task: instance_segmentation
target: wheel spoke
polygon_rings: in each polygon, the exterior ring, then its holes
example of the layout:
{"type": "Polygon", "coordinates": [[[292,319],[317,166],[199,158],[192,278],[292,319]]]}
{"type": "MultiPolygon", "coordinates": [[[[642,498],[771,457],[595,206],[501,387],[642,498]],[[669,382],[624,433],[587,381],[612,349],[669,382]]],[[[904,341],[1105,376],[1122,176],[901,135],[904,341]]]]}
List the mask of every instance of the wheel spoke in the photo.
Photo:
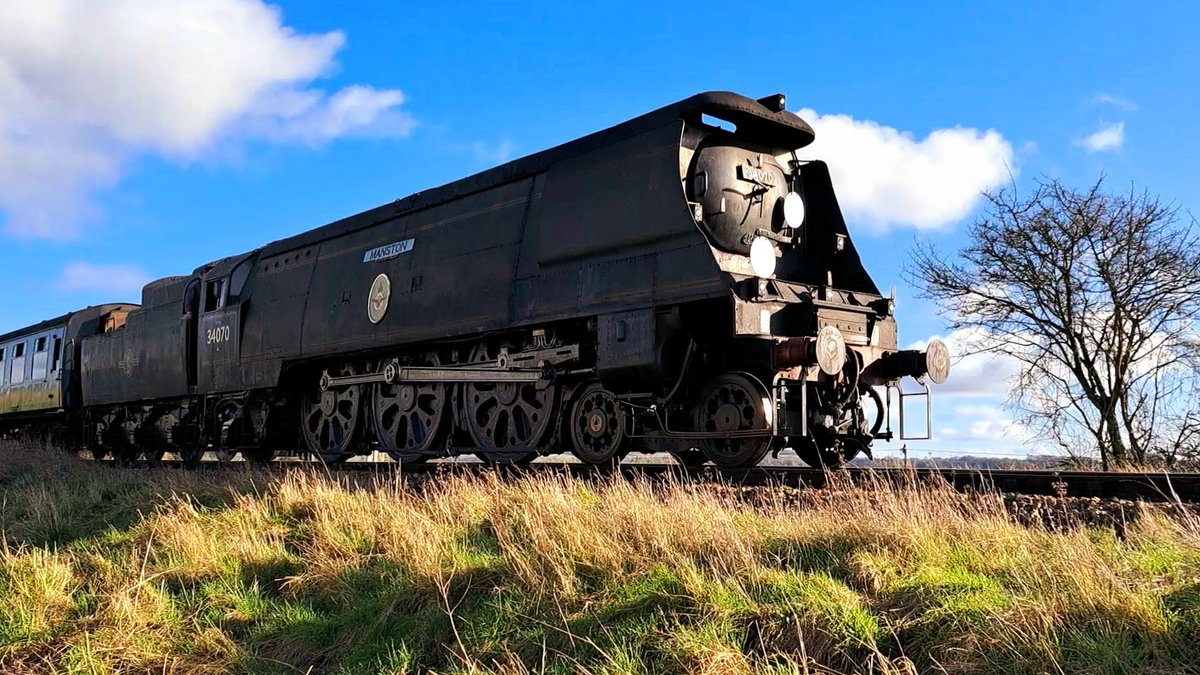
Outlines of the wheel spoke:
{"type": "MultiPolygon", "coordinates": [[[[510,462],[533,457],[537,447],[545,441],[551,420],[551,410],[555,399],[553,387],[548,387],[540,390],[532,384],[497,383],[471,383],[463,387],[465,411],[464,419],[466,430],[482,454],[510,462]]],[[[471,363],[491,363],[495,361],[494,352],[482,344],[474,350],[470,359],[471,363]]]]}
{"type": "Polygon", "coordinates": [[[439,419],[444,415],[448,404],[447,387],[442,384],[436,384],[431,386],[419,399],[419,408],[424,414],[428,418],[432,420],[439,419]]]}
{"type": "Polygon", "coordinates": [[[318,448],[323,451],[327,451],[330,446],[329,440],[330,438],[330,421],[326,418],[322,418],[319,423],[317,438],[318,448]]]}
{"type": "Polygon", "coordinates": [[[316,431],[324,418],[323,414],[319,407],[312,409],[307,418],[307,423],[309,430],[316,431]]]}
{"type": "Polygon", "coordinates": [[[497,407],[494,416],[494,423],[489,429],[493,447],[501,448],[510,445],[514,445],[509,434],[510,425],[510,410],[503,407],[497,407]]]}
{"type": "Polygon", "coordinates": [[[530,417],[523,406],[517,404],[512,411],[512,425],[513,429],[511,437],[515,442],[522,443],[528,442],[531,430],[530,417]]]}
{"type": "Polygon", "coordinates": [[[407,432],[405,436],[408,442],[408,447],[418,446],[423,442],[426,437],[426,431],[425,422],[420,415],[414,412],[411,417],[405,418],[405,424],[407,432]]]}

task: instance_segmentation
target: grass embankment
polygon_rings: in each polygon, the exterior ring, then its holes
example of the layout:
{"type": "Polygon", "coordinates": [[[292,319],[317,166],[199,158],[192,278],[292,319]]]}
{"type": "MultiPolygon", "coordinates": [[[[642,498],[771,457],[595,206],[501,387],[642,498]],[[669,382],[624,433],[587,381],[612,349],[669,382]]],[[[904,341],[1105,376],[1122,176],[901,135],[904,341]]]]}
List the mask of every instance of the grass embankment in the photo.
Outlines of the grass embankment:
{"type": "Polygon", "coordinates": [[[387,478],[360,478],[356,488],[316,472],[264,473],[124,470],[51,459],[52,467],[31,468],[15,448],[5,446],[0,471],[4,547],[0,555],[0,671],[127,672],[609,672],[795,673],[808,672],[1182,672],[1200,665],[1200,525],[1157,515],[1144,515],[1121,541],[1105,530],[1052,533],[1011,524],[1000,502],[936,489],[848,490],[803,509],[740,505],[716,489],[619,483],[598,485],[548,478],[507,481],[456,477],[413,491],[387,478]]]}

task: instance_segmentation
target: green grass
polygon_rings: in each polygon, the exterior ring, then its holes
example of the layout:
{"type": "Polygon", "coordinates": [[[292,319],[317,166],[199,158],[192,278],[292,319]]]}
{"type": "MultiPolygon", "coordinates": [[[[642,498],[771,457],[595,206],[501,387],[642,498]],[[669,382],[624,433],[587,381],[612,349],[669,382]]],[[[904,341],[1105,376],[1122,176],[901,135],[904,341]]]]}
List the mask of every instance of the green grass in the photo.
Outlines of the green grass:
{"type": "Polygon", "coordinates": [[[89,464],[1,445],[0,672],[117,673],[658,673],[1127,673],[1200,672],[1200,525],[1189,517],[1144,513],[1122,539],[1099,529],[1053,533],[1014,525],[998,499],[962,496],[940,487],[845,488],[801,508],[751,507],[713,488],[622,483],[588,484],[560,478],[452,478],[415,492],[387,478],[330,477],[315,471],[290,473],[145,471],[89,464]]]}

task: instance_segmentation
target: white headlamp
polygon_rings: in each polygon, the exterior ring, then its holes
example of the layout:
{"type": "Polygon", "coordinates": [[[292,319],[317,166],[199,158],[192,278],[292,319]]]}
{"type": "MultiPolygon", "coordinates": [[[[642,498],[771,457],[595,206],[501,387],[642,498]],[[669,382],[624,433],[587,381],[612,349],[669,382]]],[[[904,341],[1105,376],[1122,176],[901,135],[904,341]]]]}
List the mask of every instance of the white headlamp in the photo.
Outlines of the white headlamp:
{"type": "Polygon", "coordinates": [[[783,198],[783,213],[785,225],[791,228],[798,228],[803,224],[805,217],[805,205],[803,200],[800,195],[794,192],[790,192],[783,198]]]}
{"type": "Polygon", "coordinates": [[[750,259],[752,270],[757,277],[768,278],[774,274],[777,260],[776,247],[772,241],[764,237],[756,237],[751,244],[750,251],[750,259]]]}

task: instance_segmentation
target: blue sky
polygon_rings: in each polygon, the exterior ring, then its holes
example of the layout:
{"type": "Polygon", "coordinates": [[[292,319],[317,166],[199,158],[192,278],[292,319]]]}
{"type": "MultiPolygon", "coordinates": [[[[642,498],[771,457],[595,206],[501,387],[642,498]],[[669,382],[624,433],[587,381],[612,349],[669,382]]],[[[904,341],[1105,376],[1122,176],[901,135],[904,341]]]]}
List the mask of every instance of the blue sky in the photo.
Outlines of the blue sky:
{"type": "MultiPolygon", "coordinates": [[[[822,157],[832,162],[857,244],[881,287],[897,286],[902,343],[944,333],[944,322],[906,288],[900,273],[914,236],[929,238],[948,251],[958,247],[982,189],[1048,175],[1082,186],[1105,172],[1113,189],[1136,184],[1194,211],[1200,208],[1195,160],[1200,154],[1200,48],[1193,35],[1200,13],[1196,3],[970,3],[878,4],[578,3],[262,3],[257,0],[179,0],[175,2],[20,0],[0,5],[0,285],[0,333],[89,303],[135,298],[144,279],[189,272],[198,265],[574,138],[703,90],[728,89],[756,97],[783,91],[792,110],[813,110],[822,157]]],[[[913,448],[1010,449],[1019,430],[1000,407],[1004,387],[990,375],[1005,366],[975,361],[937,406],[938,442],[913,448]]]]}

